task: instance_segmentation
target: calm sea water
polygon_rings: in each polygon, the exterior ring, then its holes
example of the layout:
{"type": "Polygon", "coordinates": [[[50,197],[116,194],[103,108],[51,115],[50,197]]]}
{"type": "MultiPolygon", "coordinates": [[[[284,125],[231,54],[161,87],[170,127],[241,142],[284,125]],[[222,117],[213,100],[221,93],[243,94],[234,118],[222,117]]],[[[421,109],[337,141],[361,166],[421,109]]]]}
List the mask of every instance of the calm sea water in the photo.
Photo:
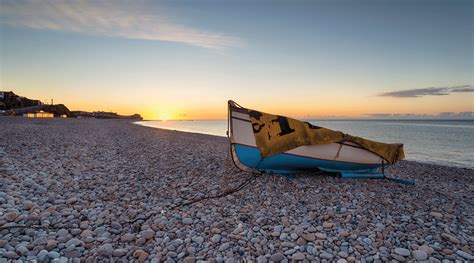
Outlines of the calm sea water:
{"type": "MultiPolygon", "coordinates": [[[[406,157],[406,159],[452,166],[474,168],[474,120],[309,120],[312,124],[340,131],[373,140],[389,143],[403,143],[406,157]]],[[[175,130],[208,134],[220,136],[226,136],[227,123],[224,119],[217,121],[145,121],[137,122],[137,124],[151,127],[175,130]]]]}

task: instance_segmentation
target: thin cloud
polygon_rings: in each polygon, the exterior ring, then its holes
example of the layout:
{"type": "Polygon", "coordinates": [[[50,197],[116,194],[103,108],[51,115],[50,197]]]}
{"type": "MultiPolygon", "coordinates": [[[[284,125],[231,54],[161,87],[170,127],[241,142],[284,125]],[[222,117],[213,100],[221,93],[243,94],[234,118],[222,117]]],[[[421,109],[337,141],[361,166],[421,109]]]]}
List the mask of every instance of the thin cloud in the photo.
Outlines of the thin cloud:
{"type": "Polygon", "coordinates": [[[432,87],[426,88],[414,89],[395,91],[378,94],[378,96],[386,97],[407,98],[414,98],[426,96],[444,96],[449,95],[452,93],[467,93],[474,92],[474,85],[461,85],[463,86],[443,87],[432,87]]]}
{"type": "Polygon", "coordinates": [[[65,1],[34,1],[20,0],[18,1],[1,1],[0,6],[0,19],[1,23],[13,26],[57,31],[72,32],[135,39],[164,41],[181,43],[211,49],[220,49],[231,47],[243,46],[243,42],[238,38],[216,33],[201,30],[178,23],[169,17],[163,8],[155,8],[151,11],[145,6],[145,2],[139,1],[126,2],[122,1],[89,1],[85,0],[65,1]]]}

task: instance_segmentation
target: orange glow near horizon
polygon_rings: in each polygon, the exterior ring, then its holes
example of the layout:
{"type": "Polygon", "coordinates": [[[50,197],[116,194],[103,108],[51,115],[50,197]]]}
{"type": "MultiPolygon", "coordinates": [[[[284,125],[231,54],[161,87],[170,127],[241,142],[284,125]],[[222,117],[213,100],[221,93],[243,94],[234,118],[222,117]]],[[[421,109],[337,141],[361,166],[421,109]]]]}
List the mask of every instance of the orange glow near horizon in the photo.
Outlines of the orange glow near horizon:
{"type": "MultiPolygon", "coordinates": [[[[303,100],[283,106],[280,102],[270,102],[262,103],[249,101],[239,102],[245,107],[270,113],[288,116],[296,118],[335,118],[340,117],[357,118],[366,117],[370,114],[417,114],[436,115],[442,112],[452,112],[459,113],[473,110],[471,96],[451,95],[456,99],[446,102],[443,97],[402,99],[392,98],[381,99],[377,97],[364,98],[358,101],[348,98],[341,98],[337,101],[317,101],[303,100]]],[[[203,105],[189,104],[181,102],[180,105],[174,106],[169,103],[152,105],[142,108],[135,106],[127,106],[119,105],[105,108],[127,116],[138,112],[146,120],[219,120],[227,118],[227,105],[225,100],[222,103],[216,104],[203,103],[203,105]]],[[[89,105],[85,110],[99,110],[93,106],[89,105]]]]}
{"type": "MultiPolygon", "coordinates": [[[[473,111],[470,103],[473,99],[469,96],[464,96],[452,95],[458,97],[451,103],[447,103],[440,98],[415,98],[407,100],[393,98],[380,100],[380,98],[369,98],[365,101],[354,103],[349,99],[340,99],[338,103],[329,101],[321,103],[305,102],[290,104],[284,107],[280,106],[282,104],[262,103],[260,105],[253,103],[242,103],[242,106],[270,113],[288,116],[296,118],[336,118],[340,117],[355,118],[360,118],[369,117],[370,114],[403,114],[436,115],[443,112],[453,112],[455,113],[473,111]]],[[[145,120],[196,120],[200,119],[207,120],[221,120],[227,118],[227,106],[225,102],[219,105],[195,106],[185,106],[170,111],[165,109],[161,110],[159,106],[156,107],[158,114],[144,112],[143,116],[145,120]]]]}
{"type": "MultiPolygon", "coordinates": [[[[246,108],[297,118],[336,118],[340,117],[355,118],[364,118],[371,114],[417,114],[436,115],[443,112],[466,112],[474,110],[474,96],[470,93],[465,94],[459,93],[446,96],[430,96],[415,98],[402,98],[378,97],[368,92],[359,94],[352,93],[344,94],[338,91],[317,94],[311,93],[305,96],[299,96],[291,93],[287,96],[267,97],[258,92],[256,96],[247,92],[231,98],[246,108]]],[[[52,97],[57,104],[64,104],[71,110],[98,111],[111,111],[123,115],[139,114],[146,120],[196,120],[201,119],[210,120],[227,119],[227,96],[220,94],[213,96],[182,96],[178,94],[147,92],[121,95],[117,94],[103,94],[99,92],[92,97],[87,93],[76,93],[60,90],[52,89],[50,93],[46,96],[43,90],[19,89],[11,89],[18,95],[33,99],[38,99],[48,102],[52,97]]],[[[1,91],[6,88],[0,87],[1,91]]]]}

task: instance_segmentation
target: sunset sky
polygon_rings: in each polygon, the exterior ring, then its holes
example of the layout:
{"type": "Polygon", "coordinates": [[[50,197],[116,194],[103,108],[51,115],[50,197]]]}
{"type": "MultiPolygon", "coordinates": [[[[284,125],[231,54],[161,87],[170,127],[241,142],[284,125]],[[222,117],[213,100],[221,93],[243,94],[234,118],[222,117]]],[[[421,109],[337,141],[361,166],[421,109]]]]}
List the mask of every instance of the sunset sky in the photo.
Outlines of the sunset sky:
{"type": "Polygon", "coordinates": [[[221,119],[226,117],[226,103],[229,98],[249,108],[297,117],[316,117],[339,116],[357,117],[375,114],[438,114],[444,112],[474,112],[474,68],[473,1],[273,1],[231,0],[227,1],[10,1],[0,0],[0,90],[12,91],[26,97],[66,104],[72,110],[109,110],[124,114],[140,113],[147,119],[221,119]]]}

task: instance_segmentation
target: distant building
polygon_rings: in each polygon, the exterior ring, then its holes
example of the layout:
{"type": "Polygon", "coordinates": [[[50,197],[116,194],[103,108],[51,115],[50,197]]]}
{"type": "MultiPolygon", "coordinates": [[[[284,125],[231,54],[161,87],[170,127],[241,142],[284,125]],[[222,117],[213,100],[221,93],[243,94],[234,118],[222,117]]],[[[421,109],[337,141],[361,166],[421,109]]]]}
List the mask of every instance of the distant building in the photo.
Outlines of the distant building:
{"type": "Polygon", "coordinates": [[[53,118],[54,116],[54,114],[53,113],[45,112],[41,110],[37,112],[24,113],[23,116],[23,117],[32,118],[53,118]]]}

